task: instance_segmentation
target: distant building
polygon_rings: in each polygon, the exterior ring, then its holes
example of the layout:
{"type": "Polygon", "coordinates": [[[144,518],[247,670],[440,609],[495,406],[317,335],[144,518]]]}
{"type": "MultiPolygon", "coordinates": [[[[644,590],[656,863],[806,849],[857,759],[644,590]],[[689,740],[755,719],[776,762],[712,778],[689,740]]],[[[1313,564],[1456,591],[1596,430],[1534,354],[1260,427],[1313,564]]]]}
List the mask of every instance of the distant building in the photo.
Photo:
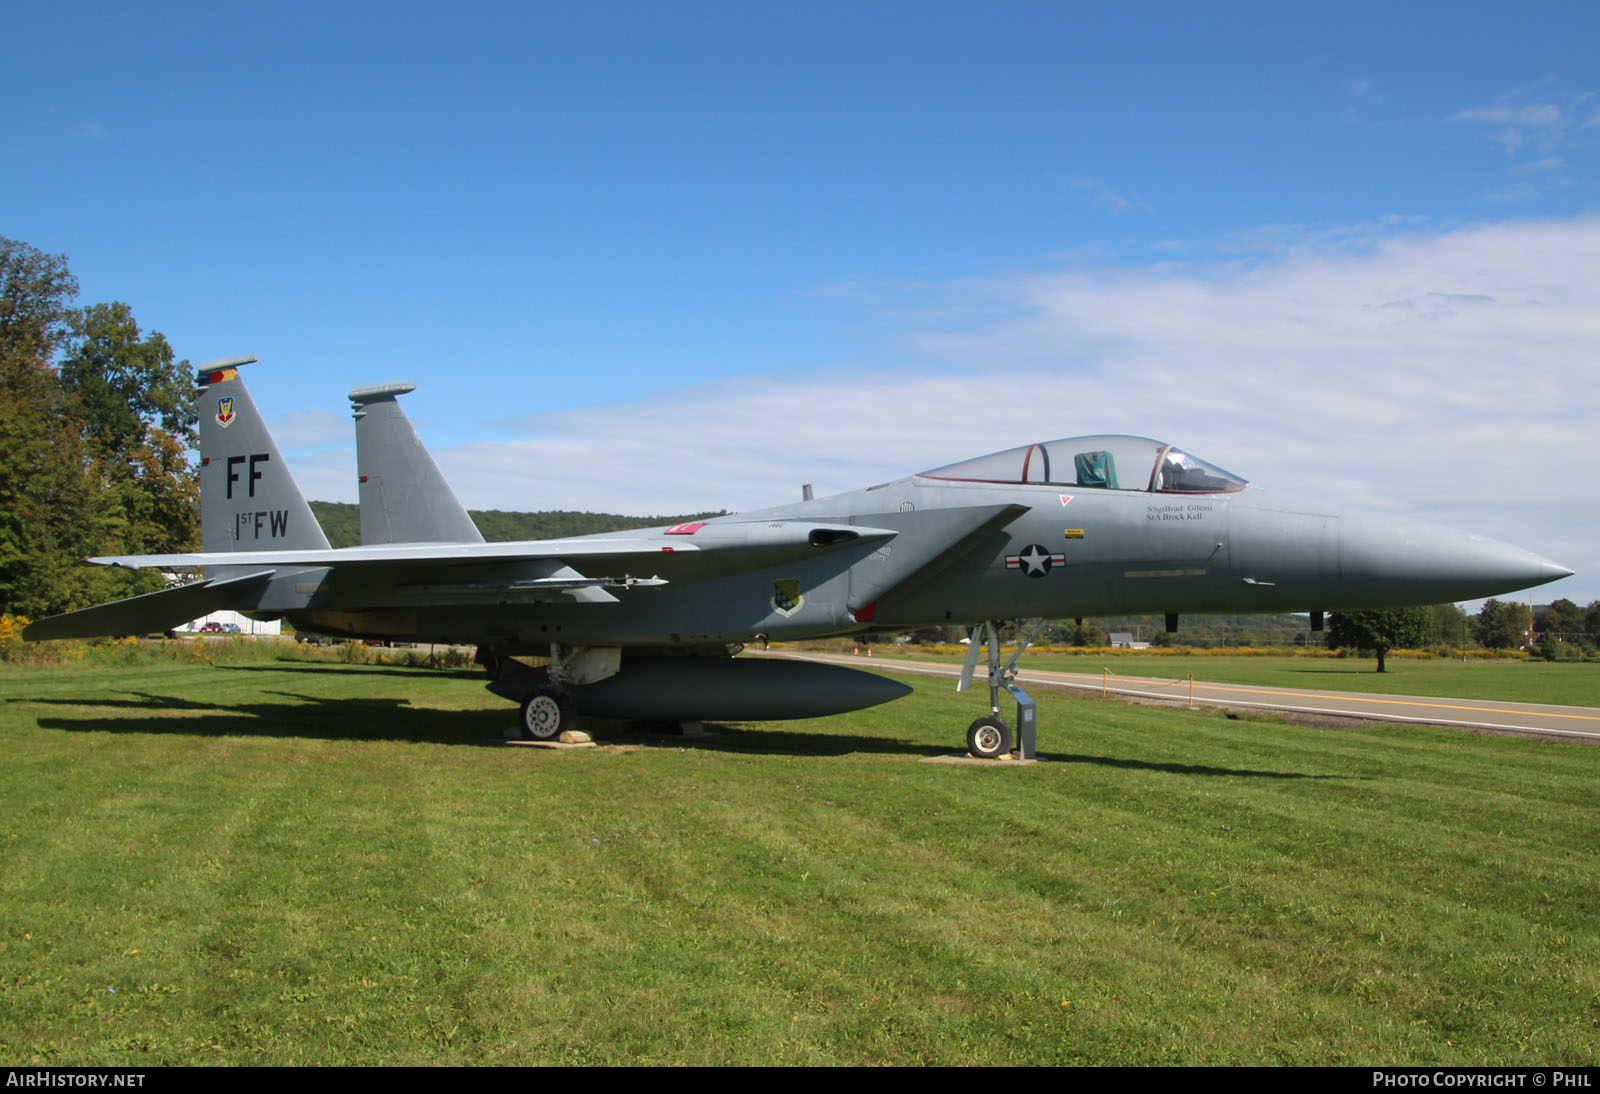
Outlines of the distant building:
{"type": "Polygon", "coordinates": [[[1119,648],[1139,650],[1151,648],[1149,643],[1135,640],[1132,632],[1112,632],[1109,636],[1110,645],[1114,648],[1119,648]]]}
{"type": "Polygon", "coordinates": [[[238,612],[224,610],[211,613],[177,628],[179,633],[199,633],[207,623],[218,623],[225,627],[232,625],[238,628],[237,632],[228,632],[262,636],[276,636],[281,634],[281,619],[268,622],[252,619],[238,612]]]}

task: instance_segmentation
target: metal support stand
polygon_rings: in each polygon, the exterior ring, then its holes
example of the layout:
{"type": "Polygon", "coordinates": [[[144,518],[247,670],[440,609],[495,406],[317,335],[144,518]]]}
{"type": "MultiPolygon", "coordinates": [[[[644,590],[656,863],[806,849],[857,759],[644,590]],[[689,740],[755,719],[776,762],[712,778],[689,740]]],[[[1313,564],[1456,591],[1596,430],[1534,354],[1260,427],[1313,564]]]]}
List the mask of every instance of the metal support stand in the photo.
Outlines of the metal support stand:
{"type": "Polygon", "coordinates": [[[1037,715],[1036,702],[1019,686],[1010,683],[1008,690],[1016,702],[1017,708],[1016,739],[1014,753],[1019,759],[1033,760],[1037,758],[1035,746],[1037,715]]]}

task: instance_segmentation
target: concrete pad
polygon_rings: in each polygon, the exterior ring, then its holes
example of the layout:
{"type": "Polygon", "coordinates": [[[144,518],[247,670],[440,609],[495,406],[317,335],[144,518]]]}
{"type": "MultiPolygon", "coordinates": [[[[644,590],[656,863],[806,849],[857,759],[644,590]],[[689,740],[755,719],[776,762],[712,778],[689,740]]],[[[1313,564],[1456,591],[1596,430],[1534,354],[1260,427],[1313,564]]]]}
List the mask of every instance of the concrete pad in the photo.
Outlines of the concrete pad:
{"type": "Polygon", "coordinates": [[[592,740],[577,742],[565,742],[558,740],[546,740],[502,739],[493,743],[511,746],[526,747],[553,750],[564,750],[590,748],[598,747],[597,743],[592,740]]]}
{"type": "Polygon", "coordinates": [[[918,762],[931,763],[969,765],[992,767],[1024,767],[1043,762],[1039,759],[1019,759],[1008,756],[994,759],[981,759],[964,753],[953,755],[945,755],[923,758],[918,762]]]}

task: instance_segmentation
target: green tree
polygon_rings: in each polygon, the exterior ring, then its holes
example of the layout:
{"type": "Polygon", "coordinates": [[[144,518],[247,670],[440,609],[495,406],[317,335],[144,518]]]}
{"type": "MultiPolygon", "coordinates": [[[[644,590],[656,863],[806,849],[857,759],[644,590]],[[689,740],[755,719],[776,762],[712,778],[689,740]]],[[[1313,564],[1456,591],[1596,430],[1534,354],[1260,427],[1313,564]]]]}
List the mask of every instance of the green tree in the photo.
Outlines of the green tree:
{"type": "Polygon", "coordinates": [[[175,361],[171,347],[158,331],[143,337],[128,305],[119,302],[91,306],[83,311],[77,333],[58,370],[62,386],[78,403],[81,435],[90,459],[89,473],[101,494],[106,519],[114,528],[121,553],[157,553],[190,549],[198,544],[198,473],[185,452],[198,444],[196,388],[187,361],[175,361]]]}
{"type": "Polygon", "coordinates": [[[1400,648],[1415,648],[1426,641],[1429,618],[1425,608],[1403,608],[1330,613],[1327,624],[1327,643],[1329,647],[1376,652],[1378,673],[1386,672],[1386,655],[1390,650],[1400,648]]]}
{"type": "Polygon", "coordinates": [[[97,551],[102,521],[88,479],[84,476],[81,442],[72,426],[69,408],[48,368],[12,361],[0,381],[0,610],[32,617],[85,604],[95,583],[76,565],[84,557],[97,551]]]}
{"type": "Polygon", "coordinates": [[[1556,661],[1560,655],[1562,643],[1553,632],[1545,632],[1539,645],[1539,653],[1547,661],[1556,661]]]}
{"type": "Polygon", "coordinates": [[[1520,648],[1525,641],[1529,618],[1529,609],[1526,604],[1501,602],[1495,599],[1488,599],[1479,612],[1474,630],[1477,642],[1485,648],[1495,650],[1520,648]]]}
{"type": "Polygon", "coordinates": [[[1109,638],[1104,630],[1091,622],[1063,627],[1058,643],[1075,647],[1103,647],[1109,644],[1109,638]]]}
{"type": "Polygon", "coordinates": [[[0,610],[35,617],[161,586],[160,575],[143,575],[130,586],[125,576],[80,565],[86,555],[182,549],[196,539],[197,503],[194,472],[185,449],[194,442],[195,414],[191,382],[159,333],[142,339],[126,305],[99,305],[80,312],[73,303],[78,287],[62,256],[49,256],[23,243],[0,237],[0,610]]]}
{"type": "Polygon", "coordinates": [[[1582,632],[1584,628],[1584,610],[1569,599],[1561,598],[1538,610],[1535,617],[1535,629],[1543,632],[1576,633],[1582,632]]]}
{"type": "Polygon", "coordinates": [[[78,291],[77,281],[70,272],[64,255],[47,255],[24,243],[0,236],[0,368],[10,368],[20,362],[49,364],[57,350],[70,334],[77,315],[71,304],[78,291]]]}
{"type": "Polygon", "coordinates": [[[160,428],[189,449],[198,445],[196,386],[187,362],[176,362],[171,347],[159,331],[143,337],[127,303],[96,304],[82,311],[59,369],[60,383],[80,401],[83,433],[98,456],[127,459],[134,448],[147,442],[149,429],[160,428]]]}
{"type": "Polygon", "coordinates": [[[1460,647],[1467,639],[1467,614],[1454,604],[1447,603],[1429,606],[1425,610],[1428,615],[1427,633],[1423,643],[1460,647]]]}
{"type": "Polygon", "coordinates": [[[23,243],[0,237],[0,610],[33,616],[70,606],[86,593],[84,576],[74,571],[75,562],[94,548],[97,513],[83,470],[83,450],[76,428],[76,407],[61,389],[51,362],[77,317],[71,302],[78,288],[62,256],[48,256],[23,243]]]}

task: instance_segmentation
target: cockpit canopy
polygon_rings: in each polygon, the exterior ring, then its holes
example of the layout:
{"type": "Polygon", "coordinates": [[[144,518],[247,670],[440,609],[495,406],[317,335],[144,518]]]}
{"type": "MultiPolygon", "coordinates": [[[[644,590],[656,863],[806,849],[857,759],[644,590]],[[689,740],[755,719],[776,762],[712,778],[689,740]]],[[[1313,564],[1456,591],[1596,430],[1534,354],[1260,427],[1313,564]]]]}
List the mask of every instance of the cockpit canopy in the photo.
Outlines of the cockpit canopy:
{"type": "Polygon", "coordinates": [[[1062,486],[1081,488],[1192,494],[1233,492],[1243,489],[1248,481],[1165,443],[1151,439],[1124,435],[1099,435],[1036,443],[923,472],[923,477],[941,480],[1062,486]]]}

